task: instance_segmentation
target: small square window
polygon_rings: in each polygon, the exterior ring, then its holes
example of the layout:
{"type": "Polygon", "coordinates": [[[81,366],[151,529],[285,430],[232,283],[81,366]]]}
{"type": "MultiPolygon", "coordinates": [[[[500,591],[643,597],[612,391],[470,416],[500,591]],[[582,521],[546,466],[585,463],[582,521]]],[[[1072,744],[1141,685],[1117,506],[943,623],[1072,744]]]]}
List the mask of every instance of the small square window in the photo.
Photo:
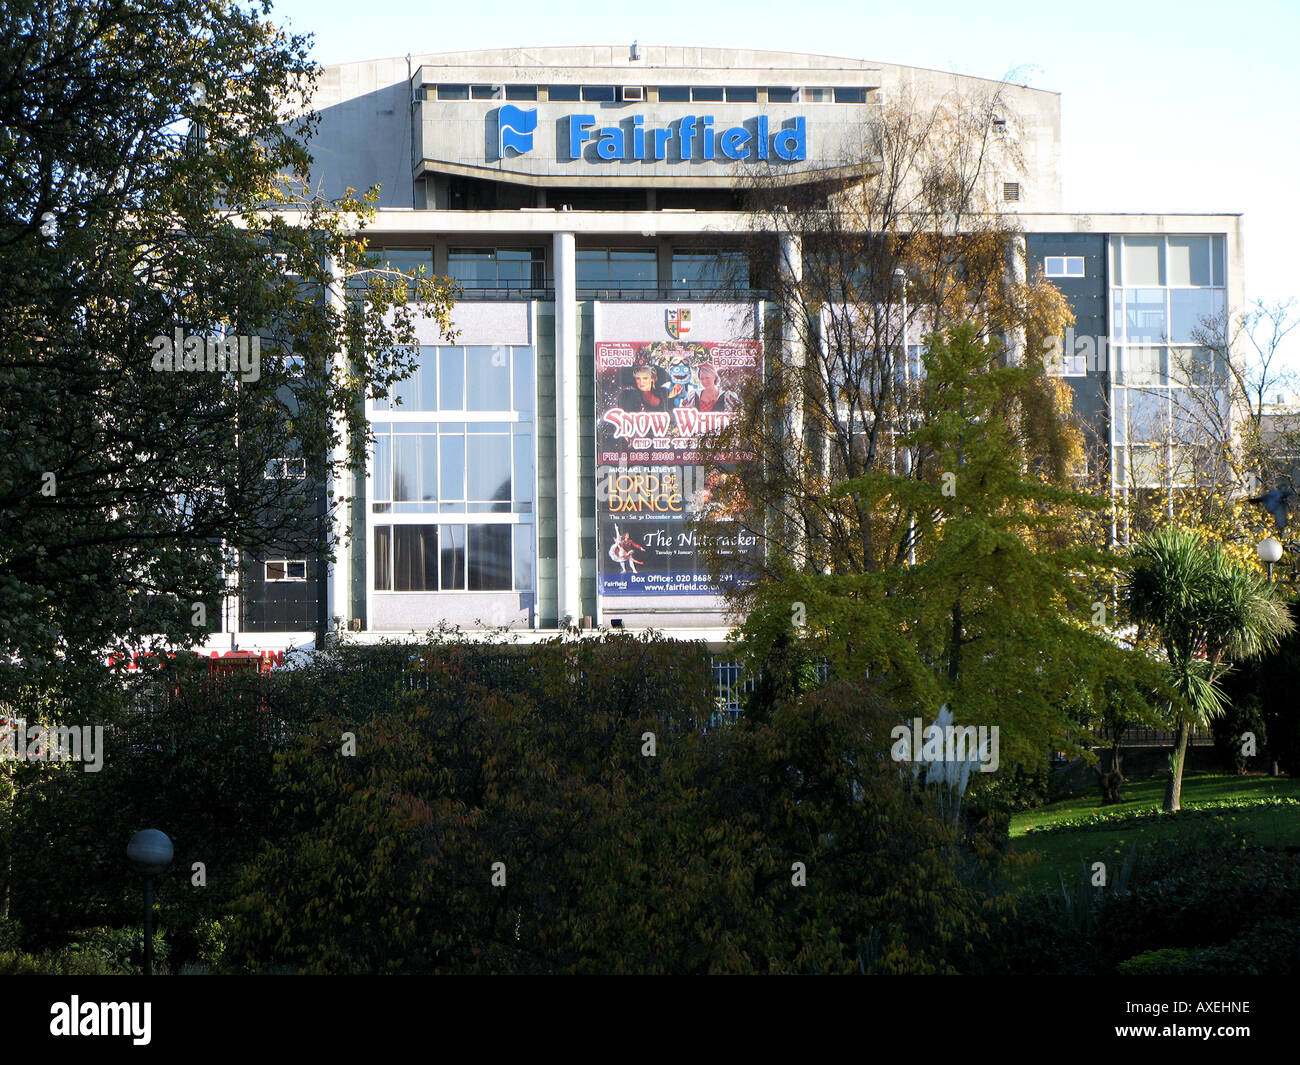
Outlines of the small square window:
{"type": "Polygon", "coordinates": [[[264,475],[265,479],[302,479],[306,476],[305,463],[305,458],[301,457],[272,459],[268,461],[264,475]]]}
{"type": "Polygon", "coordinates": [[[1016,202],[1020,200],[1021,196],[1021,185],[1017,182],[1007,182],[1003,184],[1003,200],[1009,202],[1016,202]]]}
{"type": "Polygon", "coordinates": [[[293,581],[306,581],[306,560],[269,560],[264,563],[265,581],[270,582],[293,581]]]}
{"type": "Polygon", "coordinates": [[[1044,268],[1045,276],[1052,278],[1081,278],[1085,276],[1084,256],[1046,256],[1044,262],[1044,268]]]}

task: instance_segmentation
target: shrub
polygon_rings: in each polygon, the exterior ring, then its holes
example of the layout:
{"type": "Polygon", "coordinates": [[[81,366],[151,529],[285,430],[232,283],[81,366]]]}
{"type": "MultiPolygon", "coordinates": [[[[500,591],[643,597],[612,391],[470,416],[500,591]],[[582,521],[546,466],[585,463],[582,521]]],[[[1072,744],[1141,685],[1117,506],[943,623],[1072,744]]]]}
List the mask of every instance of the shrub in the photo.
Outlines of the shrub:
{"type": "Polygon", "coordinates": [[[1266,754],[1268,743],[1266,724],[1257,698],[1252,692],[1229,703],[1223,714],[1212,720],[1211,725],[1216,753],[1225,765],[1232,765],[1237,773],[1245,773],[1250,764],[1250,758],[1242,752],[1244,734],[1248,732],[1254,734],[1257,753],[1266,754]]]}
{"type": "Polygon", "coordinates": [[[234,936],[238,962],[252,966],[287,965],[309,972],[953,972],[960,928],[977,943],[983,902],[956,872],[964,850],[956,833],[913,795],[881,742],[899,713],[861,685],[775,691],[763,715],[705,729],[712,709],[704,651],[661,639],[633,639],[613,633],[581,643],[555,642],[524,650],[498,670],[482,648],[446,645],[421,653],[428,680],[397,693],[391,710],[357,719],[328,718],[276,764],[282,801],[276,817],[288,836],[271,842],[245,873],[234,936]],[[338,739],[343,730],[356,732],[356,756],[340,757],[338,739]],[[656,754],[642,754],[647,732],[655,734],[656,754]],[[804,864],[806,884],[793,882],[796,861],[804,864]],[[491,883],[495,862],[503,863],[504,882],[491,883]]]}
{"type": "Polygon", "coordinates": [[[0,917],[0,951],[8,951],[13,952],[19,949],[22,936],[22,930],[21,923],[15,918],[6,918],[0,917]]]}
{"type": "MultiPolygon", "coordinates": [[[[144,972],[144,928],[116,928],[100,927],[74,932],[66,949],[71,953],[91,956],[100,960],[108,972],[124,974],[144,972]]],[[[153,936],[154,969],[161,971],[165,969],[169,954],[168,944],[162,932],[155,928],[153,936]]]]}
{"type": "Polygon", "coordinates": [[[1046,764],[1032,767],[1018,766],[1009,767],[998,773],[976,775],[969,794],[964,801],[965,808],[978,817],[987,812],[995,811],[1009,814],[1045,805],[1049,797],[1049,773],[1046,764]]]}
{"type": "Polygon", "coordinates": [[[39,954],[0,950],[0,975],[117,975],[121,971],[110,965],[104,958],[92,953],[64,950],[39,954]]]}
{"type": "Polygon", "coordinates": [[[1123,975],[1166,976],[1171,975],[1197,975],[1206,973],[1203,957],[1207,952],[1203,950],[1183,948],[1163,948],[1137,955],[1119,964],[1116,968],[1116,974],[1123,975]]]}

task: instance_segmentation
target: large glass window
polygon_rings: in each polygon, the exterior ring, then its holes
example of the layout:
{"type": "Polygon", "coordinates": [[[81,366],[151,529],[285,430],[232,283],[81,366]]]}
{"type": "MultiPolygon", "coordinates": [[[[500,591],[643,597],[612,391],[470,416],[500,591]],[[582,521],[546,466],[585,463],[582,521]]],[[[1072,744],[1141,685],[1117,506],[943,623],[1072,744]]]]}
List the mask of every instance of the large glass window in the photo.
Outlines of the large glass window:
{"type": "Polygon", "coordinates": [[[750,285],[748,258],[742,252],[715,250],[682,250],[673,253],[672,280],[673,290],[681,292],[695,290],[706,292],[728,289],[748,289],[750,285]]]}
{"type": "Polygon", "coordinates": [[[657,288],[657,252],[653,249],[596,248],[579,248],[576,252],[576,285],[579,290],[621,289],[643,291],[657,288]]]}
{"type": "Polygon", "coordinates": [[[1165,301],[1165,289],[1144,289],[1125,289],[1125,316],[1126,338],[1130,343],[1139,342],[1160,343],[1166,338],[1167,332],[1165,301]]]}
{"type": "Polygon", "coordinates": [[[544,255],[541,248],[510,249],[506,248],[450,248],[448,254],[448,274],[467,291],[486,289],[531,289],[545,287],[544,255]]]}
{"type": "Polygon", "coordinates": [[[532,414],[534,389],[532,348],[504,345],[471,345],[443,347],[421,346],[414,373],[393,386],[389,396],[373,400],[372,409],[376,411],[425,412],[448,411],[509,411],[532,414]]]}
{"type": "Polygon", "coordinates": [[[375,526],[373,533],[375,591],[399,592],[480,591],[527,591],[532,589],[532,525],[495,523],[491,524],[399,524],[375,526]]]}
{"type": "MultiPolygon", "coordinates": [[[[372,270],[393,270],[422,279],[430,278],[433,273],[433,253],[431,248],[371,248],[365,255],[372,270]]],[[[355,301],[362,299],[371,280],[375,275],[362,271],[347,277],[346,286],[348,298],[355,301]]],[[[414,296],[414,280],[410,288],[414,296]]]]}
{"type": "MultiPolygon", "coordinates": [[[[1194,459],[1196,434],[1189,411],[1210,412],[1227,407],[1224,371],[1206,347],[1190,346],[1219,333],[1226,304],[1225,276],[1226,240],[1220,233],[1164,236],[1115,236],[1110,239],[1111,293],[1110,331],[1121,369],[1115,390],[1114,461],[1118,483],[1136,486],[1164,487],[1188,484],[1196,476],[1194,459]]],[[[1200,419],[1200,437],[1206,435],[1204,418],[1200,419]]]]}
{"type": "Polygon", "coordinates": [[[492,422],[376,422],[374,428],[376,443],[373,467],[372,510],[376,513],[532,513],[533,491],[532,433],[530,425],[492,422]]]}
{"type": "Polygon", "coordinates": [[[378,400],[370,406],[375,443],[370,471],[372,515],[383,515],[382,524],[373,524],[373,578],[375,591],[530,591],[534,572],[533,544],[535,363],[532,347],[503,345],[422,346],[415,374],[393,391],[404,401],[378,400]]]}
{"type": "Polygon", "coordinates": [[[1170,339],[1175,342],[1195,341],[1208,334],[1216,334],[1216,322],[1222,313],[1224,305],[1224,292],[1209,288],[1170,289],[1170,314],[1169,329],[1170,339]]]}

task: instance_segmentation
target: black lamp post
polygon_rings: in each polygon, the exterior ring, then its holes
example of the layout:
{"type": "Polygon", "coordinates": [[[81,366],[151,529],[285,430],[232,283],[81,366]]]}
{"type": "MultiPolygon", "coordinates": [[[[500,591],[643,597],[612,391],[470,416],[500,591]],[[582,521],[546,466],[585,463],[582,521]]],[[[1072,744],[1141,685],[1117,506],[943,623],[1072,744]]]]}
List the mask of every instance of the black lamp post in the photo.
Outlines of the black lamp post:
{"type": "Polygon", "coordinates": [[[145,829],[136,833],[129,842],[127,849],[128,860],[135,871],[144,877],[145,889],[145,938],[144,975],[152,975],[152,963],[153,959],[152,942],[153,927],[152,922],[153,878],[166,870],[171,863],[174,854],[172,842],[163,832],[153,829],[145,829]]]}

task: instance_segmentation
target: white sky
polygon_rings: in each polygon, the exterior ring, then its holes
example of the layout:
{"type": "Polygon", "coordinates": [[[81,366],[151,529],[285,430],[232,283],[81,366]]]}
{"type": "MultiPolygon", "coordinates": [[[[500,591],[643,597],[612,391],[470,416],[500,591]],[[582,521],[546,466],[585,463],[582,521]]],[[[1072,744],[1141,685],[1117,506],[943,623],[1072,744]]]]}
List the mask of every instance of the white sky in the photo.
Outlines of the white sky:
{"type": "MultiPolygon", "coordinates": [[[[1016,70],[1015,82],[1062,93],[1063,209],[1073,212],[1240,212],[1245,215],[1247,300],[1300,299],[1298,187],[1300,168],[1300,7],[1294,0],[1090,0],[1086,3],[1033,0],[927,0],[909,5],[858,0],[825,0],[804,4],[763,0],[658,0],[653,4],[563,0],[552,4],[506,0],[481,4],[441,0],[278,0],[270,17],[296,32],[315,34],[314,58],[323,64],[463,49],[575,44],[672,44],[779,49],[934,68],[996,79],[1016,70]]],[[[1294,336],[1286,356],[1300,368],[1300,336],[1294,336]]]]}

